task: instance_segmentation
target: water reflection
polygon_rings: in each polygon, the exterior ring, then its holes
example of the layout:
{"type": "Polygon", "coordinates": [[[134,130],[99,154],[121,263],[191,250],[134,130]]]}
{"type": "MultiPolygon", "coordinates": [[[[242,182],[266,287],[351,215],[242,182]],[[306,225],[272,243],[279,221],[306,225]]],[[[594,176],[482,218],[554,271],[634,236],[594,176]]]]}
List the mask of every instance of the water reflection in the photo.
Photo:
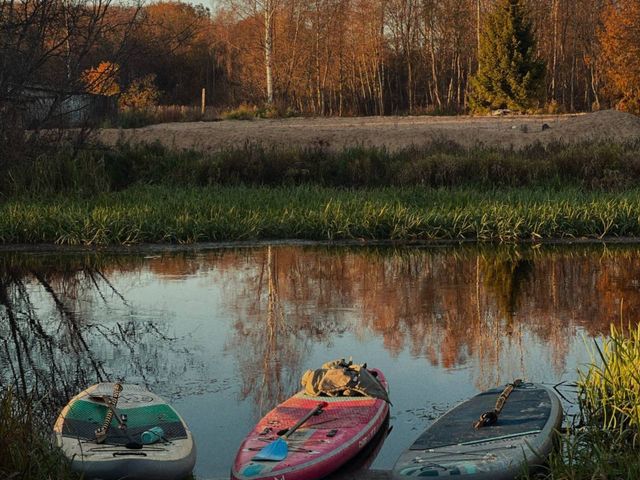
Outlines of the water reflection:
{"type": "Polygon", "coordinates": [[[333,336],[345,334],[346,329],[338,312],[328,308],[331,296],[322,294],[324,290],[310,270],[320,267],[307,264],[308,255],[295,255],[295,250],[267,247],[248,258],[236,257],[231,266],[232,270],[242,272],[241,277],[226,283],[225,289],[231,308],[235,311],[234,332],[225,348],[236,356],[242,380],[240,399],[245,400],[251,396],[261,416],[293,393],[291,386],[297,386],[303,367],[302,360],[309,354],[311,345],[329,343],[333,336]]]}
{"type": "Polygon", "coordinates": [[[176,402],[195,429],[202,454],[196,470],[201,476],[225,475],[239,441],[259,417],[298,388],[300,373],[332,358],[350,356],[383,369],[392,386],[394,441],[386,443],[374,467],[389,467],[395,457],[440,410],[481,389],[521,377],[550,383],[572,376],[577,363],[586,360],[581,334],[595,338],[607,332],[611,321],[636,321],[640,304],[640,248],[633,246],[564,247],[534,248],[390,248],[268,247],[157,254],[61,254],[0,253],[0,388],[12,384],[23,391],[35,390],[45,401],[45,414],[53,416],[66,399],[83,387],[96,381],[118,378],[141,383],[176,402]]]}
{"type": "Polygon", "coordinates": [[[0,388],[11,384],[20,392],[32,392],[43,401],[44,413],[52,418],[68,398],[92,383],[128,376],[137,376],[143,379],[155,374],[171,339],[162,330],[162,325],[153,321],[139,321],[131,312],[110,323],[102,322],[98,315],[119,305],[131,309],[124,296],[108,279],[111,273],[134,269],[141,264],[140,260],[89,256],[52,256],[13,254],[0,255],[0,339],[3,348],[0,354],[0,388]],[[109,361],[117,358],[121,363],[115,372],[109,361]],[[160,343],[162,348],[147,348],[160,343]]]}

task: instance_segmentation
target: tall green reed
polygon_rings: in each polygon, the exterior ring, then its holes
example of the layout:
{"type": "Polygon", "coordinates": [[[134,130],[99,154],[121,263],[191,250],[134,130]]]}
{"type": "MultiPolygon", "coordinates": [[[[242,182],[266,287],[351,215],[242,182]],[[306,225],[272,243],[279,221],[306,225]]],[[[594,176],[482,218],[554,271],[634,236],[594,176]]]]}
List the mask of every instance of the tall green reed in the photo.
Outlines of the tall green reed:
{"type": "Polygon", "coordinates": [[[400,240],[404,241],[469,240],[480,242],[515,242],[523,240],[591,238],[598,239],[615,237],[640,236],[640,190],[630,190],[617,194],[602,192],[585,192],[575,188],[554,189],[536,188],[504,189],[481,191],[472,188],[436,189],[415,187],[401,188],[344,189],[313,186],[270,187],[218,186],[191,188],[160,186],[143,186],[91,197],[59,195],[40,199],[30,197],[16,198],[0,204],[0,243],[50,243],[84,245],[151,243],[191,243],[205,241],[292,239],[327,240],[400,240]]]}
{"type": "Polygon", "coordinates": [[[612,325],[609,336],[603,340],[602,344],[595,343],[592,353],[592,362],[587,371],[580,371],[578,384],[579,392],[578,399],[584,422],[612,434],[618,444],[628,443],[634,446],[638,445],[640,430],[640,324],[626,329],[612,325]]]}
{"type": "Polygon", "coordinates": [[[23,397],[17,395],[12,389],[0,390],[0,478],[22,480],[72,480],[80,478],[70,469],[70,463],[58,448],[51,444],[51,427],[37,414],[37,400],[29,396],[23,397]]]}
{"type": "Polygon", "coordinates": [[[591,360],[587,368],[578,370],[578,397],[579,414],[570,430],[559,437],[559,450],[550,456],[548,468],[540,478],[573,480],[616,479],[624,480],[640,478],[640,325],[625,328],[612,325],[608,336],[599,343],[595,342],[590,348],[591,360]]]}

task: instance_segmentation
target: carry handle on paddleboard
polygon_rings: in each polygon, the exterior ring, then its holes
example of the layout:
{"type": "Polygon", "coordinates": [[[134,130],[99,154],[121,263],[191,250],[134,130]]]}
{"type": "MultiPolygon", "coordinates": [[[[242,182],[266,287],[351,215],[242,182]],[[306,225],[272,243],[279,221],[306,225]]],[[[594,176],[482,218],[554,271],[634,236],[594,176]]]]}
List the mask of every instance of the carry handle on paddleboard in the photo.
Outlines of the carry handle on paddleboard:
{"type": "Polygon", "coordinates": [[[99,396],[93,396],[93,395],[89,397],[95,401],[100,401],[104,403],[107,408],[111,411],[112,415],[117,420],[119,429],[124,431],[127,427],[126,423],[127,421],[127,414],[120,414],[115,407],[111,402],[111,397],[107,395],[99,396]]]}
{"type": "MultiPolygon", "coordinates": [[[[96,443],[102,443],[106,440],[109,426],[113,417],[117,420],[119,429],[125,434],[129,441],[125,444],[125,448],[138,450],[143,448],[143,444],[132,437],[127,430],[127,415],[118,413],[116,406],[119,395],[119,391],[118,394],[115,398],[107,395],[89,395],[92,400],[104,402],[108,410],[107,416],[102,427],[96,430],[96,443]]],[[[165,442],[169,442],[164,436],[160,436],[165,442]]],[[[122,391],[122,387],[120,384],[120,391],[122,391]]],[[[114,395],[116,388],[114,385],[114,395]]]]}
{"type": "Polygon", "coordinates": [[[329,405],[327,402],[320,402],[314,409],[310,411],[283,435],[267,445],[251,459],[253,460],[264,461],[280,461],[285,459],[288,454],[288,446],[286,439],[291,435],[311,417],[322,412],[322,409],[329,405]]]}

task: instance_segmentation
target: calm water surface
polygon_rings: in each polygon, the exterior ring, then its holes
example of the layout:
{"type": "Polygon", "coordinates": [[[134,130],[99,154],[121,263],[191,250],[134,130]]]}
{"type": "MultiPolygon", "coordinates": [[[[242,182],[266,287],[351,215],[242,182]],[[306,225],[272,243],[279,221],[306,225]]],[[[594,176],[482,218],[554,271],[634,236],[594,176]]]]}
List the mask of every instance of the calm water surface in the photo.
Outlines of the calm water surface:
{"type": "Polygon", "coordinates": [[[393,429],[373,463],[373,468],[390,468],[397,457],[440,412],[483,389],[519,378],[552,384],[576,379],[575,369],[589,360],[585,344],[606,334],[610,322],[637,320],[640,307],[640,248],[636,246],[597,247],[485,248],[262,247],[180,253],[86,254],[0,253],[0,385],[38,391],[44,398],[45,414],[53,418],[68,398],[87,385],[100,380],[117,379],[144,384],[172,402],[192,428],[198,445],[197,478],[227,477],[237,446],[260,417],[297,390],[302,372],[343,356],[382,369],[391,385],[393,429]]]}

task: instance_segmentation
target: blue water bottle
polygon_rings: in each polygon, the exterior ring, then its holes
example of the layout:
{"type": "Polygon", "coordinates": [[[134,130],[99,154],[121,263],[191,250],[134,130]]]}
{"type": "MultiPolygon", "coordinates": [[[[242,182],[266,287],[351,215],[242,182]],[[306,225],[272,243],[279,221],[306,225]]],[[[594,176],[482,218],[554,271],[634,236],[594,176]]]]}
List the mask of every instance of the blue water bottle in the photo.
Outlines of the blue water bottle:
{"type": "Polygon", "coordinates": [[[164,437],[164,432],[162,428],[157,426],[145,431],[141,434],[141,439],[143,444],[152,444],[157,442],[164,437]]]}

